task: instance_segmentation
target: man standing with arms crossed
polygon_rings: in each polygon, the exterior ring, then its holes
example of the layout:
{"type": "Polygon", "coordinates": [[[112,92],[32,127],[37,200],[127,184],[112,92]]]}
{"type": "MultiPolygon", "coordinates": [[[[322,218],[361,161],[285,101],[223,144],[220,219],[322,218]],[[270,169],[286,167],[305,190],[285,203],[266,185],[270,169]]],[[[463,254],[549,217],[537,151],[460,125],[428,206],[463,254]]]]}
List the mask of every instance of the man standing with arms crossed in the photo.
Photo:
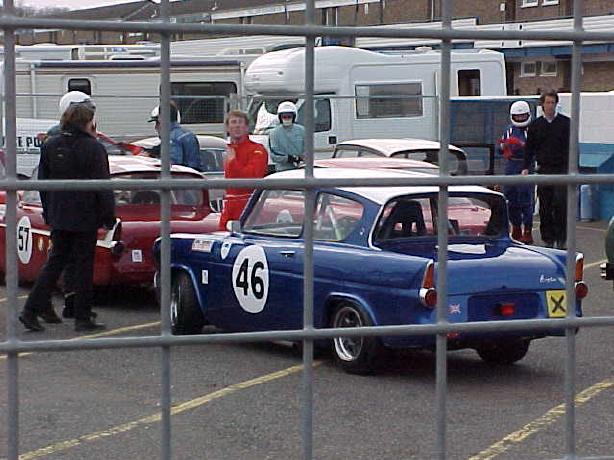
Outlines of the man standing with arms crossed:
{"type": "MultiPolygon", "coordinates": [[[[567,174],[569,165],[569,152],[570,120],[567,116],[557,113],[558,95],[553,89],[541,95],[540,100],[543,111],[543,116],[539,117],[530,124],[528,128],[525,152],[525,168],[521,174],[526,175],[535,161],[537,165],[536,170],[537,174],[567,174]]],[[[567,199],[567,190],[565,185],[538,185],[537,190],[539,202],[540,226],[541,237],[547,247],[554,247],[565,250],[566,245],[567,199]]]]}
{"type": "MultiPolygon", "coordinates": [[[[268,164],[268,154],[264,146],[249,139],[249,129],[248,116],[243,112],[235,110],[228,112],[225,122],[226,129],[230,138],[230,143],[227,148],[227,153],[224,164],[224,171],[226,179],[251,178],[262,178],[266,175],[268,164]]],[[[238,188],[233,187],[226,190],[221,218],[219,224],[219,230],[226,230],[226,223],[231,220],[238,220],[254,189],[238,188]]]]}

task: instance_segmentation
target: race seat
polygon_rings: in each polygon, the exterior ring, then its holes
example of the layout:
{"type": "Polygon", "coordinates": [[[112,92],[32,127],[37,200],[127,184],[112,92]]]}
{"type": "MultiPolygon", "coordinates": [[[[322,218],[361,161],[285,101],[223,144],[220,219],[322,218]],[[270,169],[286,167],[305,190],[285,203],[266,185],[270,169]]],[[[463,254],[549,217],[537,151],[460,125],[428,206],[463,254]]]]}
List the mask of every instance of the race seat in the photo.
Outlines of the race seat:
{"type": "Polygon", "coordinates": [[[415,236],[422,236],[426,234],[426,227],[420,203],[416,201],[401,201],[397,202],[382,229],[380,239],[387,240],[389,239],[404,238],[415,236]]]}

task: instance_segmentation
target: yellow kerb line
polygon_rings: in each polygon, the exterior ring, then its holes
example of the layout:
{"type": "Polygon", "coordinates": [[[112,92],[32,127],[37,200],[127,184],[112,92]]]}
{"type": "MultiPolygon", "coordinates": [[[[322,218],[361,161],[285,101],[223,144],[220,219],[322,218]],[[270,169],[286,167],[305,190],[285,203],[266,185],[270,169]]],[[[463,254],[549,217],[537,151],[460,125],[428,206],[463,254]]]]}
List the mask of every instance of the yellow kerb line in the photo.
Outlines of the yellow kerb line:
{"type": "MultiPolygon", "coordinates": [[[[158,413],[112,427],[108,429],[80,436],[66,441],[62,441],[36,450],[25,453],[19,456],[19,460],[29,460],[64,451],[87,442],[91,442],[123,433],[127,432],[139,427],[159,422],[162,414],[158,413]]],[[[285,369],[232,385],[216,391],[188,401],[175,405],[171,407],[171,415],[177,415],[189,410],[195,409],[214,400],[221,398],[251,387],[269,382],[301,372],[303,369],[303,365],[297,365],[285,369]]],[[[321,365],[323,361],[314,361],[313,368],[321,365]]]]}
{"type": "MultiPolygon", "coordinates": [[[[560,404],[550,410],[540,417],[528,423],[519,430],[508,435],[485,450],[476,455],[469,458],[468,460],[489,460],[505,452],[534,434],[554,423],[565,414],[565,404],[560,404]]],[[[600,393],[605,390],[614,387],[614,379],[610,378],[591,386],[576,395],[575,400],[576,407],[581,406],[600,393]]]]}
{"type": "Polygon", "coordinates": [[[595,267],[593,266],[598,266],[605,262],[607,262],[607,259],[604,259],[599,261],[583,265],[585,269],[595,267]]]}
{"type": "MultiPolygon", "coordinates": [[[[129,326],[124,327],[92,334],[75,337],[70,340],[77,340],[94,338],[117,335],[125,332],[129,332],[133,331],[152,327],[160,325],[160,321],[156,321],[154,322],[146,323],[129,326]]],[[[23,357],[28,356],[34,354],[34,352],[25,352],[23,353],[19,353],[19,357],[23,357]]],[[[5,359],[8,357],[5,355],[0,356],[0,361],[5,359]]]]}

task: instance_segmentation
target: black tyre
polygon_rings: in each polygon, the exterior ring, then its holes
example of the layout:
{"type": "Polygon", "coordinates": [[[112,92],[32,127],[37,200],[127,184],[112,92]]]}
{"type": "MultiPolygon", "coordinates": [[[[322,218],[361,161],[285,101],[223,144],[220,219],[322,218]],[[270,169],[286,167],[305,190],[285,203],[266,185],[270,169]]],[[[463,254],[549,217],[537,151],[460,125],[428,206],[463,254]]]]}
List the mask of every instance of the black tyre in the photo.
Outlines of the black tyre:
{"type": "MultiPolygon", "coordinates": [[[[335,337],[332,342],[332,350],[335,361],[342,369],[349,373],[358,374],[370,374],[375,372],[375,365],[379,356],[382,352],[383,348],[378,338],[374,337],[335,337]]],[[[342,328],[347,327],[351,328],[372,326],[373,324],[370,318],[359,307],[352,303],[347,302],[339,305],[334,311],[331,322],[331,327],[336,328],[342,328]]]]}
{"type": "Polygon", "coordinates": [[[511,340],[492,343],[478,347],[476,350],[481,359],[489,364],[502,365],[510,365],[524,358],[529,350],[530,340],[517,339],[519,340],[511,340]]]}
{"type": "Polygon", "coordinates": [[[185,273],[178,273],[173,278],[171,296],[170,313],[171,317],[172,333],[176,335],[197,334],[201,332],[205,322],[204,316],[199,307],[193,285],[190,277],[185,273]]]}

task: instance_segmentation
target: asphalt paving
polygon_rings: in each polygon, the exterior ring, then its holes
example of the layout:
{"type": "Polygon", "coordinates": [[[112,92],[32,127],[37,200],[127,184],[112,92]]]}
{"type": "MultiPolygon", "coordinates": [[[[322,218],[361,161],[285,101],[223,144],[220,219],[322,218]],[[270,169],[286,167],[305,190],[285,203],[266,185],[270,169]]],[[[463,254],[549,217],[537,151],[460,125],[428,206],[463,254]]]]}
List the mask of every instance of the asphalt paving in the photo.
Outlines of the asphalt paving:
{"type": "MultiPolygon", "coordinates": [[[[160,457],[160,424],[158,418],[161,390],[161,350],[154,348],[121,349],[27,354],[19,360],[20,459],[148,459],[160,457]]],[[[286,344],[262,343],[258,344],[187,346],[172,348],[172,456],[178,459],[298,459],[303,457],[301,426],[301,354],[286,344]]],[[[448,352],[447,434],[447,459],[562,459],[566,452],[565,415],[560,406],[564,401],[565,338],[547,338],[533,342],[527,357],[512,367],[486,366],[472,350],[448,352]]],[[[427,351],[393,353],[376,376],[352,376],[335,367],[328,355],[318,359],[314,370],[313,459],[428,459],[437,457],[435,394],[435,354],[427,351]]],[[[576,449],[579,456],[614,457],[614,378],[613,363],[614,335],[611,328],[583,328],[576,337],[576,389],[578,393],[576,433],[576,449]]],[[[151,293],[123,289],[100,298],[96,309],[107,326],[106,337],[159,334],[159,310],[151,293]]],[[[605,222],[577,222],[578,247],[585,255],[585,278],[591,290],[583,305],[585,316],[613,315],[612,283],[600,280],[598,262],[604,259],[603,246],[605,222]]],[[[7,371],[4,356],[0,361],[0,458],[6,457],[7,371]]],[[[76,338],[72,324],[50,325],[43,334],[19,333],[23,340],[76,338]]],[[[0,311],[0,339],[6,338],[6,299],[0,311]]],[[[29,289],[20,287],[20,306],[29,289]]],[[[205,329],[204,333],[217,333],[216,329],[205,329]]],[[[2,286],[0,299],[7,297],[2,286]]]]}

